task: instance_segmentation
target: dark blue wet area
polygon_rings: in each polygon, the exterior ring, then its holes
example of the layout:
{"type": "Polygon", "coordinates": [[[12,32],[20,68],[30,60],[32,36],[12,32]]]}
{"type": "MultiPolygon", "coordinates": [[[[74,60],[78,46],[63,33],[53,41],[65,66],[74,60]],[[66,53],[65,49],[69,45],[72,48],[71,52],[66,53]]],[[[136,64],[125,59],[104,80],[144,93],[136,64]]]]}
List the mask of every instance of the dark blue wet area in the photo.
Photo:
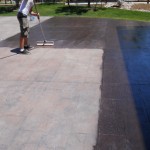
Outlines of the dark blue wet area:
{"type": "Polygon", "coordinates": [[[150,82],[150,41],[150,27],[119,27],[118,30],[118,35],[120,43],[121,48],[121,52],[123,56],[123,60],[124,60],[128,77],[130,83],[143,84],[149,84],[150,82]]]}
{"type": "Polygon", "coordinates": [[[150,27],[146,26],[147,27],[141,26],[137,26],[139,27],[133,26],[129,26],[131,27],[119,27],[117,28],[120,46],[121,48],[121,52],[125,66],[125,70],[127,74],[127,76],[132,94],[133,96],[133,101],[137,115],[141,132],[143,137],[143,140],[145,145],[145,149],[148,150],[150,149],[150,97],[150,27]]]}
{"type": "Polygon", "coordinates": [[[120,41],[121,49],[131,50],[132,49],[131,53],[133,50],[135,54],[136,52],[134,51],[141,49],[143,49],[143,52],[146,48],[148,50],[150,46],[150,27],[148,26],[131,26],[125,27],[121,26],[123,27],[118,27],[117,29],[120,41]]]}
{"type": "Polygon", "coordinates": [[[150,82],[150,40],[150,27],[127,27],[129,28],[123,27],[125,28],[122,27],[118,28],[118,34],[121,50],[122,57],[124,62],[129,82],[131,84],[135,83],[136,84],[149,84],[150,82]]]}

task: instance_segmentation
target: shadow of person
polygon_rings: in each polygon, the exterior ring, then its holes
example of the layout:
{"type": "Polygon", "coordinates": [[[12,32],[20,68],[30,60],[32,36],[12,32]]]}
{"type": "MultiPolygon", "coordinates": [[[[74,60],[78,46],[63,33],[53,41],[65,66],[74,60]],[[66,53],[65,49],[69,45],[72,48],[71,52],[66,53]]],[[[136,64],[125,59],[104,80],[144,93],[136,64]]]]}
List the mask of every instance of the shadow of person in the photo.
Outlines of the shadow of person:
{"type": "Polygon", "coordinates": [[[20,49],[19,48],[15,48],[11,50],[9,50],[13,53],[19,54],[20,53],[20,49]]]}

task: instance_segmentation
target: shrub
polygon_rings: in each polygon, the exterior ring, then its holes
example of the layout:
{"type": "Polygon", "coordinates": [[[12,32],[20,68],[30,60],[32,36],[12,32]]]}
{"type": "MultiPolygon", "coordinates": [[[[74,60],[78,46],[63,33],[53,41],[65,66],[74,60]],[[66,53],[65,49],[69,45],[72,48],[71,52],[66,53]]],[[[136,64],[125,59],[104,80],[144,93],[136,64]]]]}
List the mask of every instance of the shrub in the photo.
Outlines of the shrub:
{"type": "Polygon", "coordinates": [[[16,9],[16,6],[0,6],[0,13],[4,13],[11,12],[16,9]]]}

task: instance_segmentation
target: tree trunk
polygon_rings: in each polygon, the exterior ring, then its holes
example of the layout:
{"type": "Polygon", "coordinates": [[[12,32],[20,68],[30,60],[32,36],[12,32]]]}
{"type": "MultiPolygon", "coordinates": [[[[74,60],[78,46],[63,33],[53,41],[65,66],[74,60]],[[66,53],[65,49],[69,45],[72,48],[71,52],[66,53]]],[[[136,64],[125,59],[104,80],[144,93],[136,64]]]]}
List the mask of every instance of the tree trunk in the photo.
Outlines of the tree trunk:
{"type": "Polygon", "coordinates": [[[19,8],[19,0],[16,0],[16,7],[19,8]]]}
{"type": "Polygon", "coordinates": [[[90,0],[88,0],[88,7],[90,8],[91,7],[90,4],[90,0]]]}
{"type": "Polygon", "coordinates": [[[70,5],[70,0],[67,0],[67,3],[69,7],[70,5]]]}

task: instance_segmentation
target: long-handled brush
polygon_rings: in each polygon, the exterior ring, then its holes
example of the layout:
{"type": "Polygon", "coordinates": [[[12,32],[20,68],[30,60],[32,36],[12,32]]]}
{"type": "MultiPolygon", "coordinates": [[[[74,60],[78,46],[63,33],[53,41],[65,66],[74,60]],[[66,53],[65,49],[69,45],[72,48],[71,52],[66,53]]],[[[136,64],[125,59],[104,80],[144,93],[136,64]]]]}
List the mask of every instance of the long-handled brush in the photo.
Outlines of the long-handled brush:
{"type": "MultiPolygon", "coordinates": [[[[45,35],[40,21],[40,17],[38,17],[38,19],[40,27],[43,37],[44,41],[37,41],[37,45],[40,46],[50,46],[54,45],[54,41],[47,41],[45,35]]],[[[34,4],[35,8],[37,14],[38,12],[35,1],[33,0],[34,2],[34,4]]]]}

